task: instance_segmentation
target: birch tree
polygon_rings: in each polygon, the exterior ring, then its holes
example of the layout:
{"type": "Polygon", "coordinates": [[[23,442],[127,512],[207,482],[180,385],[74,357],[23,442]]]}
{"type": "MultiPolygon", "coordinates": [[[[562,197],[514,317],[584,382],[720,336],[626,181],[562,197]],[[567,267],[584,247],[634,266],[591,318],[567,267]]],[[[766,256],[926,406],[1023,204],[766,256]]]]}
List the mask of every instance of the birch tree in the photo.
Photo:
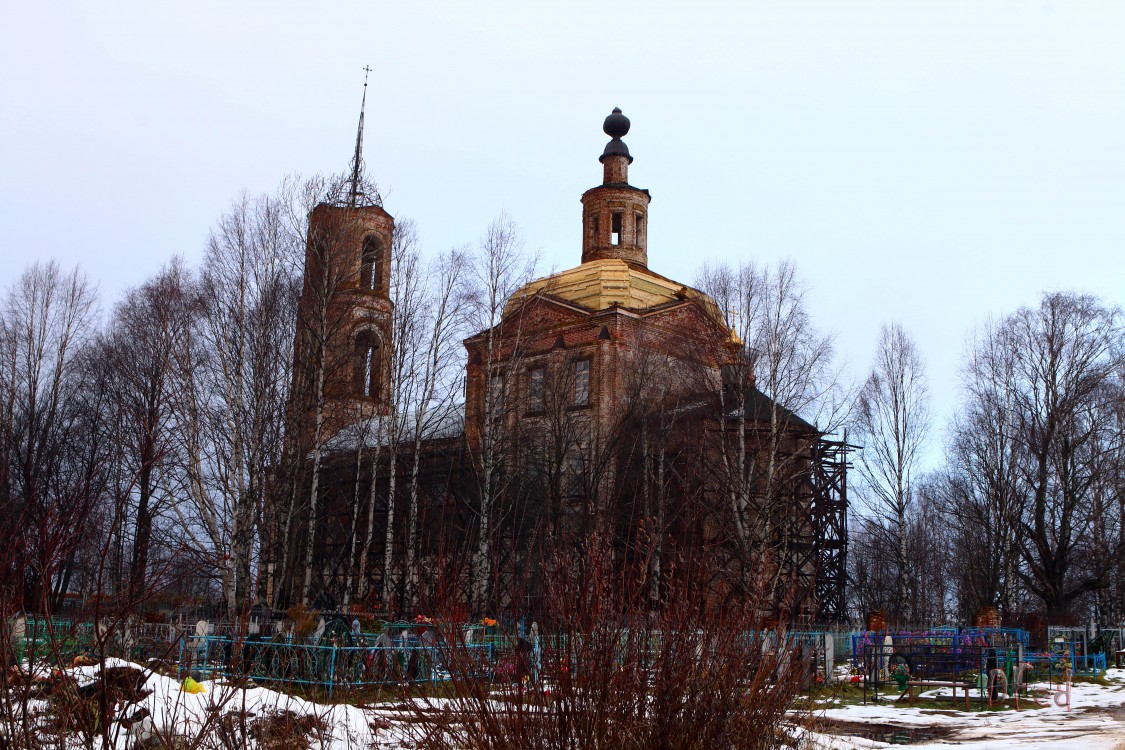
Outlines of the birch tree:
{"type": "Polygon", "coordinates": [[[859,464],[872,511],[888,522],[893,530],[894,557],[897,576],[896,602],[901,623],[910,624],[911,579],[908,553],[909,515],[915,492],[914,478],[930,429],[929,397],[923,359],[912,339],[900,325],[893,323],[882,327],[873,367],[859,394],[857,416],[860,438],[863,444],[859,464]]]}
{"type": "Polygon", "coordinates": [[[759,568],[771,575],[773,588],[780,587],[784,573],[780,563],[788,558],[794,535],[808,531],[794,528],[786,500],[787,489],[803,470],[805,445],[795,439],[809,440],[841,430],[848,413],[848,395],[835,352],[833,337],[817,328],[808,314],[804,284],[791,261],[782,261],[775,270],[754,265],[704,267],[699,283],[726,315],[736,356],[725,366],[724,387],[718,389],[718,487],[728,506],[734,544],[742,574],[741,584],[748,587],[750,571],[759,568]]]}
{"type": "Polygon", "coordinates": [[[512,329],[505,332],[506,343],[513,344],[506,355],[502,350],[500,325],[504,319],[505,308],[519,288],[532,279],[535,260],[526,254],[519,228],[506,216],[502,215],[491,223],[467,263],[464,276],[467,322],[468,330],[484,332],[484,349],[481,365],[485,378],[484,409],[479,450],[472,458],[478,494],[476,544],[472,557],[470,579],[470,600],[473,613],[484,614],[488,608],[494,571],[493,523],[497,512],[497,504],[505,489],[507,481],[504,470],[508,450],[505,413],[510,405],[519,347],[519,320],[508,321],[512,329]]]}
{"type": "Polygon", "coordinates": [[[282,202],[271,197],[243,198],[220,220],[208,241],[200,284],[202,311],[193,339],[193,348],[182,364],[182,408],[188,423],[184,428],[186,485],[196,512],[186,525],[189,531],[201,530],[221,576],[224,603],[231,613],[250,602],[254,589],[254,559],[271,468],[281,462],[282,417],[290,383],[291,337],[295,319],[295,258],[300,255],[292,233],[286,230],[282,202]]]}
{"type": "Polygon", "coordinates": [[[355,442],[354,484],[350,520],[348,557],[346,566],[342,605],[346,611],[353,599],[362,600],[368,595],[368,560],[374,538],[378,483],[386,433],[387,418],[379,416],[369,419],[362,419],[358,417],[353,432],[355,442]],[[365,458],[371,467],[365,478],[364,468],[365,458]]]}
{"type": "Polygon", "coordinates": [[[401,590],[401,604],[410,611],[417,606],[421,582],[419,555],[419,529],[422,498],[420,484],[425,440],[437,436],[452,416],[461,391],[462,363],[460,356],[460,278],[464,265],[464,253],[458,249],[428,261],[422,256],[416,226],[408,220],[397,222],[392,246],[391,265],[392,334],[393,348],[389,370],[389,414],[379,442],[386,455],[386,462],[374,461],[369,496],[368,520],[360,560],[360,570],[364,572],[374,530],[374,505],[376,498],[377,468],[386,465],[387,508],[384,532],[382,597],[386,605],[397,600],[401,590]],[[401,522],[397,515],[399,495],[404,499],[405,518],[401,522]],[[402,540],[403,556],[400,562],[395,556],[396,540],[402,540]]]}
{"type": "MultiPolygon", "coordinates": [[[[303,397],[299,401],[309,404],[314,415],[313,430],[308,448],[311,452],[310,470],[311,480],[304,508],[308,523],[302,557],[304,565],[299,601],[307,606],[310,602],[319,505],[322,467],[325,455],[326,384],[333,350],[338,347],[347,324],[342,308],[333,304],[337,296],[354,274],[345,260],[345,252],[339,245],[348,234],[346,227],[348,216],[338,216],[320,226],[310,226],[307,238],[305,281],[302,294],[309,302],[302,306],[298,329],[301,339],[298,348],[304,361],[295,386],[303,397]]],[[[300,464],[306,448],[302,446],[295,461],[300,464]]]]}
{"type": "Polygon", "coordinates": [[[419,484],[423,441],[436,435],[450,415],[459,388],[461,359],[457,338],[450,335],[459,321],[458,281],[465,264],[463,253],[455,250],[434,260],[429,268],[426,298],[415,336],[399,343],[413,351],[414,375],[400,402],[405,406],[409,403],[409,420],[412,431],[409,455],[411,459],[407,502],[406,573],[406,603],[412,608],[418,604],[419,584],[418,545],[420,489],[419,484]]]}
{"type": "MultiPolygon", "coordinates": [[[[385,606],[390,607],[396,600],[397,583],[402,580],[396,573],[395,542],[398,531],[396,512],[401,447],[408,438],[407,414],[414,375],[413,347],[408,343],[414,340],[415,330],[419,323],[424,302],[422,277],[419,266],[421,261],[417,247],[418,239],[417,228],[412,222],[404,221],[396,225],[392,246],[390,290],[394,309],[391,326],[393,349],[389,371],[389,418],[386,423],[385,440],[388,455],[387,494],[387,506],[384,531],[382,597],[385,606]]],[[[377,478],[373,468],[371,494],[374,501],[377,478]]]]}

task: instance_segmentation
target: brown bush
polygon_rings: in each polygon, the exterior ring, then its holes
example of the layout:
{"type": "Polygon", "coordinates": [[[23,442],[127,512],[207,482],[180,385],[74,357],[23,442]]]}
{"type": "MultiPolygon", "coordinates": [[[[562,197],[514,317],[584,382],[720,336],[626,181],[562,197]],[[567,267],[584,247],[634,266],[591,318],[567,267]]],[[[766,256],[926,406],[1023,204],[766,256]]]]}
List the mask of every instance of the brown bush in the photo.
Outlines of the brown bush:
{"type": "Polygon", "coordinates": [[[453,683],[454,701],[418,701],[417,723],[406,725],[413,741],[424,750],[495,750],[513,748],[541,750],[617,750],[625,747],[640,750],[710,750],[714,748],[774,748],[783,742],[781,723],[798,689],[797,673],[804,667],[780,629],[765,629],[756,596],[710,608],[690,576],[671,580],[659,608],[653,611],[647,591],[612,569],[605,544],[590,543],[580,561],[570,565],[553,564],[539,661],[526,643],[501,657],[498,663],[515,662],[514,673],[528,677],[511,684],[511,674],[493,674],[472,649],[461,642],[458,630],[446,629],[441,655],[453,683]]]}
{"type": "Polygon", "coordinates": [[[52,728],[60,732],[75,731],[86,736],[96,736],[103,731],[103,722],[120,715],[121,710],[142,700],[152,692],[143,688],[146,681],[146,674],[140,669],[125,666],[103,668],[91,683],[80,685],[69,675],[56,673],[44,683],[43,697],[47,699],[52,728]]]}

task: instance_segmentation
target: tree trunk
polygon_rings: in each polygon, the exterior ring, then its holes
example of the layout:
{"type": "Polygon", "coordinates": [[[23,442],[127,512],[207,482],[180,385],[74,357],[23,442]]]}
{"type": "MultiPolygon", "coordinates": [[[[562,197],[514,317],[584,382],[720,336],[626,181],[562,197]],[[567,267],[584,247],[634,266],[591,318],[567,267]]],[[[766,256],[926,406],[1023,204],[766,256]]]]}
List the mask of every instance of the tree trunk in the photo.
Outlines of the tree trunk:
{"type": "Polygon", "coordinates": [[[309,499],[308,526],[304,560],[305,565],[301,596],[301,603],[307,607],[309,603],[309,596],[311,587],[316,534],[320,471],[322,456],[322,437],[325,401],[324,392],[325,368],[325,354],[322,348],[318,359],[316,381],[316,409],[311,484],[309,499]]]}
{"type": "Polygon", "coordinates": [[[897,534],[896,556],[898,565],[897,594],[903,626],[912,626],[912,604],[910,594],[910,584],[911,580],[908,565],[907,536],[907,522],[905,512],[905,504],[900,504],[900,509],[897,518],[898,523],[897,534]]]}
{"type": "Polygon", "coordinates": [[[397,441],[393,440],[390,447],[388,482],[388,503],[387,507],[383,570],[383,588],[382,595],[384,607],[390,612],[395,599],[394,564],[394,549],[397,471],[396,453],[397,449],[397,441]]]}
{"type": "Polygon", "coordinates": [[[366,597],[370,589],[369,580],[368,559],[374,536],[376,502],[377,498],[377,485],[380,450],[382,440],[381,436],[376,438],[376,444],[372,461],[371,475],[368,496],[368,510],[366,531],[359,559],[359,568],[356,580],[356,599],[362,599],[366,597]]]}
{"type": "Polygon", "coordinates": [[[145,590],[149,548],[152,529],[152,519],[149,505],[151,493],[150,482],[151,470],[147,468],[142,471],[139,489],[139,497],[134,541],[131,565],[131,587],[133,597],[142,597],[145,590]]]}

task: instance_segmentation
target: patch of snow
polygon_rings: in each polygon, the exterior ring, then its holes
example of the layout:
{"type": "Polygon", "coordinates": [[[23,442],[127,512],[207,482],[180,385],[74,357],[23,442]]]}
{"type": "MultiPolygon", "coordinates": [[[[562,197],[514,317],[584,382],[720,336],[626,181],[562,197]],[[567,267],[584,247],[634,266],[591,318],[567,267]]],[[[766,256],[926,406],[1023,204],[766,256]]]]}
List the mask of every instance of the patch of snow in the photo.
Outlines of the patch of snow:
{"type": "MultiPolygon", "coordinates": [[[[245,713],[247,720],[279,711],[286,711],[299,716],[313,715],[319,718],[328,727],[321,746],[326,750],[359,750],[374,747],[377,732],[370,724],[378,718],[374,711],[355,706],[319,704],[262,687],[244,688],[211,680],[199,681],[205,692],[195,694],[184,692],[178,680],[154,673],[142,666],[118,658],[107,658],[103,667],[131,667],[146,675],[142,689],[151,693],[123,710],[119,720],[146,708],[151,719],[138,721],[129,731],[118,725],[113,733],[116,738],[114,747],[122,750],[132,747],[132,738],[154,734],[159,737],[179,736],[193,739],[212,730],[224,715],[245,713]]],[[[65,671],[81,685],[94,682],[103,665],[70,668],[65,671]]],[[[385,741],[388,730],[382,730],[379,739],[381,747],[391,747],[385,741]]],[[[255,750],[256,742],[248,738],[246,750],[255,750]]],[[[189,741],[189,746],[195,746],[197,742],[189,741]]]]}
{"type": "MultiPolygon", "coordinates": [[[[836,721],[903,728],[908,731],[926,727],[941,728],[952,731],[951,735],[933,743],[920,742],[909,745],[916,750],[938,750],[952,745],[969,750],[998,750],[1015,747],[1057,750],[1112,750],[1125,742],[1125,670],[1108,670],[1106,677],[1116,683],[1110,686],[1082,683],[1071,685],[1071,710],[1057,704],[1053,698],[1055,691],[1045,682],[1029,686],[1043,708],[983,712],[948,709],[927,709],[889,704],[852,705],[818,710],[815,716],[836,721]]],[[[802,729],[801,739],[811,750],[849,750],[853,748],[884,748],[886,743],[859,737],[841,736],[802,729]]]]}

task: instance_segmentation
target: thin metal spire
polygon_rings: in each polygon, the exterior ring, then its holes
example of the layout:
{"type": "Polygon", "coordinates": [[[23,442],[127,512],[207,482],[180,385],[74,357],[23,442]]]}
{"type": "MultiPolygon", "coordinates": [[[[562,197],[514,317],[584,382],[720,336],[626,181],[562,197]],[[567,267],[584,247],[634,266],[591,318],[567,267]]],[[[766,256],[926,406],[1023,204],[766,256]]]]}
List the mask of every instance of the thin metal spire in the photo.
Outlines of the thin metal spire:
{"type": "Polygon", "coordinates": [[[348,207],[352,208],[356,207],[362,192],[360,181],[362,170],[362,149],[366,95],[369,74],[372,69],[368,66],[364,66],[365,76],[354,156],[351,165],[351,177],[347,203],[348,207]]]}

